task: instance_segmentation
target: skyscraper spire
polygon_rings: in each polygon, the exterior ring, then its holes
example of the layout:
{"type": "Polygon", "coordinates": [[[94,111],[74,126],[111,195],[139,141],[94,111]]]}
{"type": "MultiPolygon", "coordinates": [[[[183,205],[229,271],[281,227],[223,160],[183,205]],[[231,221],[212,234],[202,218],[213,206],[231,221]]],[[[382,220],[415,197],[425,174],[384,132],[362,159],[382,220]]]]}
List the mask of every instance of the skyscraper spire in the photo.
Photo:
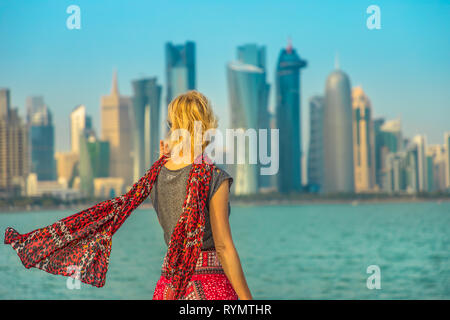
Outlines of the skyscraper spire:
{"type": "Polygon", "coordinates": [[[112,84],[111,95],[119,95],[118,85],[117,76],[117,72],[115,69],[113,72],[112,84]]]}
{"type": "Polygon", "coordinates": [[[289,55],[292,51],[292,42],[291,37],[288,37],[288,43],[286,49],[287,53],[289,53],[289,55]]]}

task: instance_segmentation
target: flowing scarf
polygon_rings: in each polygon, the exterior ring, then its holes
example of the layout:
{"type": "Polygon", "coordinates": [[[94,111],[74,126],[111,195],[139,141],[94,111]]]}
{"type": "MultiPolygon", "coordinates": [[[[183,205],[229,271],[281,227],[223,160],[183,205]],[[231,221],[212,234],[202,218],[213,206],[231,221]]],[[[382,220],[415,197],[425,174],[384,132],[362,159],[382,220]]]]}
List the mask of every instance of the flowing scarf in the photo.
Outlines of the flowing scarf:
{"type": "MultiPolygon", "coordinates": [[[[136,207],[140,205],[149,195],[162,167],[169,158],[163,154],[146,173],[126,194],[100,203],[90,208],[65,218],[49,226],[22,235],[9,226],[5,232],[5,244],[11,244],[26,268],[34,267],[53,274],[75,277],[84,283],[99,287],[104,286],[110,257],[112,237],[136,207]]],[[[186,197],[183,204],[182,213],[173,231],[168,250],[168,260],[169,278],[173,287],[173,299],[182,298],[193,273],[202,247],[205,224],[205,211],[212,173],[215,165],[202,153],[200,161],[194,161],[191,168],[186,189],[186,197]]]]}

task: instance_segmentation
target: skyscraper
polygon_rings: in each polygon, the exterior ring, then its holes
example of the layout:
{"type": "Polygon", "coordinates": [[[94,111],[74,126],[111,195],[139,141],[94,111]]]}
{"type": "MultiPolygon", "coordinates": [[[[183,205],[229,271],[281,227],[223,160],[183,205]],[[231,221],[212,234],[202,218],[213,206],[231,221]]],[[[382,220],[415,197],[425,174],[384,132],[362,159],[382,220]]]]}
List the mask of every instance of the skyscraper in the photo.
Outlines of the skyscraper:
{"type": "MultiPolygon", "coordinates": [[[[227,76],[231,119],[230,128],[243,130],[252,129],[269,128],[268,97],[270,87],[266,81],[265,58],[265,47],[254,44],[247,44],[237,48],[237,60],[229,63],[227,66],[227,76]]],[[[244,151],[245,163],[238,163],[230,167],[230,171],[235,175],[234,194],[253,194],[258,192],[261,183],[258,164],[250,164],[250,153],[256,145],[249,145],[256,142],[250,135],[248,144],[244,151]]],[[[234,144],[234,154],[237,155],[238,150],[234,144]]],[[[236,162],[238,156],[234,156],[236,162]]]]}
{"type": "Polygon", "coordinates": [[[446,154],[444,145],[431,145],[427,147],[426,154],[427,158],[428,178],[428,192],[442,191],[446,191],[446,187],[445,174],[446,176],[445,167],[445,158],[446,154]]]}
{"type": "Polygon", "coordinates": [[[79,163],[80,189],[85,195],[90,196],[94,195],[94,178],[109,177],[109,159],[110,153],[108,141],[102,141],[97,139],[93,130],[85,129],[80,136],[79,145],[80,158],[79,163]]]}
{"type": "Polygon", "coordinates": [[[195,42],[188,41],[183,45],[175,45],[170,42],[166,43],[165,49],[166,59],[166,70],[167,92],[166,101],[168,105],[172,100],[174,98],[180,94],[190,90],[194,90],[196,86],[195,42]]]}
{"type": "Polygon", "coordinates": [[[134,117],[133,122],[133,133],[134,157],[133,176],[135,181],[140,178],[151,165],[158,159],[159,155],[160,123],[160,114],[161,86],[157,84],[157,78],[149,78],[132,81],[134,93],[132,99],[133,113],[134,117]]]}
{"type": "Polygon", "coordinates": [[[52,116],[50,111],[44,103],[40,108],[31,110],[28,115],[29,135],[31,162],[31,172],[36,173],[38,180],[56,180],[56,167],[54,149],[54,127],[52,121],[52,116]]]}
{"type": "Polygon", "coordinates": [[[58,180],[63,180],[67,183],[68,187],[73,188],[73,183],[75,179],[78,175],[78,170],[79,154],[70,151],[68,152],[55,152],[55,156],[57,168],[57,172],[58,180]]]}
{"type": "Polygon", "coordinates": [[[373,120],[374,134],[374,148],[375,170],[375,188],[380,191],[382,187],[382,170],[384,165],[382,157],[383,138],[381,128],[384,123],[385,119],[383,118],[378,118],[373,120]]]}
{"type": "Polygon", "coordinates": [[[407,167],[407,153],[404,151],[393,153],[389,153],[386,158],[386,162],[385,166],[386,170],[386,187],[385,191],[392,193],[398,193],[406,191],[407,187],[407,177],[406,173],[407,167]]]}
{"type": "Polygon", "coordinates": [[[10,110],[10,93],[9,89],[3,88],[1,89],[0,90],[0,119],[8,119],[9,114],[10,110]]]}
{"type": "Polygon", "coordinates": [[[310,191],[315,192],[320,191],[323,185],[324,174],[323,143],[323,121],[324,99],[322,96],[315,96],[310,98],[309,103],[310,108],[309,112],[310,124],[310,136],[308,156],[308,183],[310,191]]]}
{"type": "Polygon", "coordinates": [[[324,125],[324,192],[329,193],[350,192],[354,192],[353,144],[352,123],[352,106],[350,86],[350,81],[347,75],[343,71],[336,69],[327,77],[325,92],[324,125]]]}
{"type": "Polygon", "coordinates": [[[35,113],[40,111],[45,107],[44,98],[43,96],[28,96],[26,102],[26,121],[29,125],[31,119],[35,113]]]}
{"type": "Polygon", "coordinates": [[[19,116],[17,109],[11,109],[10,102],[10,93],[9,89],[0,89],[0,194],[8,196],[23,194],[26,192],[25,187],[26,179],[29,172],[28,128],[19,116]]]}
{"type": "Polygon", "coordinates": [[[110,146],[110,177],[121,177],[127,185],[132,184],[133,172],[132,159],[131,154],[132,150],[131,145],[132,139],[131,124],[130,119],[131,99],[128,97],[120,96],[118,87],[116,71],[113,75],[111,94],[106,96],[102,96],[101,101],[101,136],[102,140],[108,141],[110,146]]]}
{"type": "Polygon", "coordinates": [[[375,170],[374,139],[373,123],[371,115],[372,113],[371,104],[369,99],[361,87],[355,87],[352,91],[353,123],[353,141],[354,163],[355,192],[365,192],[370,191],[373,189],[375,182],[375,170]]]}
{"type": "Polygon", "coordinates": [[[92,129],[92,121],[90,117],[86,113],[86,107],[83,105],[78,105],[73,110],[70,115],[70,126],[71,146],[71,151],[77,154],[79,153],[79,144],[80,134],[86,129],[92,129]]]}
{"type": "Polygon", "coordinates": [[[446,174],[445,177],[446,187],[450,192],[450,132],[446,132],[444,135],[444,139],[445,157],[445,170],[446,174]]]}
{"type": "Polygon", "coordinates": [[[376,161],[376,177],[379,189],[387,190],[388,188],[387,173],[386,160],[389,153],[396,153],[402,151],[403,147],[403,141],[401,129],[401,121],[398,119],[390,120],[386,121],[378,119],[375,123],[376,141],[375,145],[376,161]]]}
{"type": "Polygon", "coordinates": [[[301,124],[300,69],[307,67],[307,62],[301,59],[289,41],[287,47],[282,49],[278,58],[275,81],[276,85],[276,89],[275,104],[277,120],[277,126],[279,130],[279,154],[278,191],[282,193],[296,192],[300,191],[302,187],[301,164],[302,155],[301,124]]]}
{"type": "Polygon", "coordinates": [[[428,172],[426,154],[426,139],[424,135],[417,135],[413,138],[413,142],[417,148],[417,161],[418,183],[418,191],[424,192],[428,191],[428,172]]]}

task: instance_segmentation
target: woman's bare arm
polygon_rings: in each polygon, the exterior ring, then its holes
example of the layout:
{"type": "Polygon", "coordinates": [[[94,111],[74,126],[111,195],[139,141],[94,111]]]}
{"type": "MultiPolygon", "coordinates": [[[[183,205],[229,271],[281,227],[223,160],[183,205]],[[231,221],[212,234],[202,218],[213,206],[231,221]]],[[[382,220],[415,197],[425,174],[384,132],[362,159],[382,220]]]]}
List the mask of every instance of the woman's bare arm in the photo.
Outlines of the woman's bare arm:
{"type": "Polygon", "coordinates": [[[230,281],[233,288],[236,292],[240,300],[251,300],[252,296],[248,287],[242,268],[238,254],[233,242],[229,222],[228,209],[229,187],[229,181],[225,180],[220,186],[211,199],[209,206],[210,219],[216,251],[225,273],[227,277],[230,281]]]}

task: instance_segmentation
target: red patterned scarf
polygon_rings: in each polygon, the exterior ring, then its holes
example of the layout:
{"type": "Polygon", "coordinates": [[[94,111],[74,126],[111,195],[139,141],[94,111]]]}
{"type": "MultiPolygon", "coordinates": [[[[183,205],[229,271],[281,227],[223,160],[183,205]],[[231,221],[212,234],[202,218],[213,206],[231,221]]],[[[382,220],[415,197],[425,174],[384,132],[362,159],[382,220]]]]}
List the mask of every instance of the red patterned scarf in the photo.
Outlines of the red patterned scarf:
{"type": "MultiPolygon", "coordinates": [[[[124,195],[100,203],[90,208],[63,219],[49,226],[22,235],[12,228],[7,228],[5,232],[5,244],[11,244],[26,268],[36,267],[50,273],[66,276],[72,276],[76,271],[80,281],[99,287],[104,286],[106,274],[108,268],[112,237],[136,207],[140,205],[149,195],[161,168],[169,159],[165,156],[161,156],[138,182],[134,184],[130,191],[124,195]]],[[[205,220],[205,210],[212,171],[215,165],[203,154],[200,161],[196,161],[192,164],[186,189],[186,198],[183,205],[182,213],[172,234],[168,249],[169,265],[169,273],[174,293],[173,298],[177,299],[183,297],[188,283],[195,269],[196,263],[201,250],[203,240],[205,220]]]]}

